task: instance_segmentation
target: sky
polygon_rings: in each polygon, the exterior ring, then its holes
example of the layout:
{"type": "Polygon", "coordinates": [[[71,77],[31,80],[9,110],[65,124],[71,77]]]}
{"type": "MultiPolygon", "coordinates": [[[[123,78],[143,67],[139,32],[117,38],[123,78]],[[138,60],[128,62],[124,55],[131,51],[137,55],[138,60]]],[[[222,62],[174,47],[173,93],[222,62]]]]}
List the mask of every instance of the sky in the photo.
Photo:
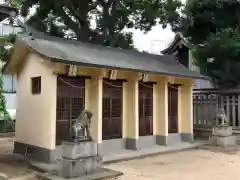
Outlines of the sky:
{"type": "MultiPolygon", "coordinates": [[[[169,43],[173,40],[174,36],[174,34],[169,27],[165,29],[162,29],[161,25],[156,25],[158,26],[154,26],[151,31],[149,31],[145,36],[141,31],[137,30],[134,30],[133,32],[133,36],[134,44],[136,48],[142,51],[143,50],[147,51],[151,53],[157,53],[162,50],[166,48],[169,43]]],[[[186,3],[186,0],[181,0],[182,3],[186,3]]]]}
{"type": "Polygon", "coordinates": [[[165,29],[162,28],[161,25],[156,25],[158,26],[154,26],[151,31],[150,30],[147,34],[143,34],[140,30],[134,30],[133,32],[133,36],[134,46],[141,51],[143,50],[152,53],[157,53],[166,48],[169,43],[173,40],[174,36],[174,34],[169,27],[165,29]]]}

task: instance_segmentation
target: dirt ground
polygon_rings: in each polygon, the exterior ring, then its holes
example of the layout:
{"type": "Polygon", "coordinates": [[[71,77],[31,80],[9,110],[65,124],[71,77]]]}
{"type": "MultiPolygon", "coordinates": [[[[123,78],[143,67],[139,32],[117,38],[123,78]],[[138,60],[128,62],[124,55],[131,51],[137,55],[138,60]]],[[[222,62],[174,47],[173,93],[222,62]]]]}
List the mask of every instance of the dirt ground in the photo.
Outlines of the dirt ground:
{"type": "MultiPolygon", "coordinates": [[[[121,171],[125,174],[119,180],[192,180],[239,180],[240,164],[240,146],[231,149],[225,150],[209,147],[205,147],[200,149],[156,156],[143,159],[127,161],[114,164],[106,165],[105,167],[120,171],[121,171]]],[[[8,156],[12,154],[13,142],[13,138],[0,138],[0,180],[35,180],[35,172],[27,168],[27,165],[20,159],[16,157],[8,156]]]]}
{"type": "Polygon", "coordinates": [[[36,180],[36,176],[35,172],[29,169],[28,168],[27,164],[23,161],[23,159],[17,156],[12,155],[14,138],[0,138],[0,180],[36,180]]]}
{"type": "Polygon", "coordinates": [[[191,150],[172,154],[162,155],[154,157],[142,159],[123,162],[108,165],[107,167],[116,170],[122,171],[125,175],[119,179],[121,180],[181,180],[179,179],[186,180],[239,180],[240,164],[240,149],[236,152],[232,153],[228,153],[214,152],[207,150],[191,150]]]}

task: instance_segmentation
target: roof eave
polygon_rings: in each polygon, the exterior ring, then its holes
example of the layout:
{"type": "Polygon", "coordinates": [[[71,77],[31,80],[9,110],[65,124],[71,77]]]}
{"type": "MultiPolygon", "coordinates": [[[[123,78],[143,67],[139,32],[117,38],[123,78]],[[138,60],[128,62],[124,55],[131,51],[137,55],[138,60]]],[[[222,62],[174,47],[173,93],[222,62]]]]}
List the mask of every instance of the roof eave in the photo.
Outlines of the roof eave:
{"type": "MultiPolygon", "coordinates": [[[[25,48],[29,47],[21,41],[20,40],[17,35],[16,39],[15,44],[14,42],[13,48],[12,48],[9,56],[9,60],[6,62],[1,70],[1,73],[6,74],[12,74],[8,67],[9,67],[9,65],[11,62],[17,49],[18,48],[22,46],[20,45],[24,45],[24,49],[25,48]]],[[[18,61],[22,60],[21,57],[18,57],[17,59],[18,61]]]]}
{"type": "MultiPolygon", "coordinates": [[[[23,45],[30,50],[38,54],[47,58],[51,61],[59,63],[68,64],[72,64],[80,66],[94,67],[99,68],[106,68],[113,69],[130,71],[141,72],[146,73],[159,75],[172,76],[185,78],[196,79],[210,79],[197,73],[180,73],[180,74],[172,72],[168,72],[150,71],[138,69],[134,69],[126,67],[119,67],[107,65],[95,64],[83,62],[78,62],[74,61],[71,59],[63,59],[56,57],[52,57],[34,48],[29,44],[24,41],[23,39],[19,38],[17,38],[22,36],[22,35],[18,36],[17,37],[14,47],[14,49],[15,51],[17,47],[15,46],[18,44],[23,45]]],[[[4,69],[5,69],[7,65],[6,65],[4,69]]],[[[12,60],[12,59],[13,58],[9,59],[12,60]]]]}
{"type": "Polygon", "coordinates": [[[159,72],[151,71],[146,71],[137,69],[125,68],[111,66],[103,65],[94,64],[79,62],[72,61],[59,59],[51,58],[50,56],[50,59],[52,62],[66,64],[73,64],[73,65],[89,67],[96,68],[105,68],[110,69],[121,70],[137,72],[152,74],[160,75],[165,76],[171,76],[183,78],[196,79],[205,79],[207,80],[211,78],[204,76],[191,76],[178,74],[172,73],[159,72]]]}
{"type": "Polygon", "coordinates": [[[191,46],[184,38],[181,33],[177,33],[174,38],[174,39],[170,45],[165,49],[160,52],[163,54],[170,54],[168,53],[172,54],[171,53],[178,43],[180,42],[185,46],[188,48],[192,47],[191,46]]]}

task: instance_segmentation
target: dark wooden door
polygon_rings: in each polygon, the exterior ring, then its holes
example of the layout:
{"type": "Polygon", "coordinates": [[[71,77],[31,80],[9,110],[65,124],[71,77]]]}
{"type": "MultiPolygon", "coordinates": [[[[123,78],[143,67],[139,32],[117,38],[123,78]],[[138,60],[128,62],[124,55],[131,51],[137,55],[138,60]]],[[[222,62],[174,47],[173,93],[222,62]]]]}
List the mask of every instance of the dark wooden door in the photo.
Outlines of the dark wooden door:
{"type": "Polygon", "coordinates": [[[178,131],[178,86],[172,84],[168,86],[168,114],[169,118],[168,125],[168,129],[169,133],[177,133],[178,131]]]}
{"type": "Polygon", "coordinates": [[[152,135],[153,133],[153,85],[149,83],[139,83],[139,136],[141,136],[152,135]]]}
{"type": "Polygon", "coordinates": [[[102,112],[103,110],[102,117],[103,115],[102,122],[102,136],[103,140],[112,139],[122,138],[122,81],[104,80],[103,85],[103,103],[102,112]]]}
{"type": "Polygon", "coordinates": [[[56,144],[61,144],[62,141],[65,141],[70,139],[71,130],[72,122],[73,124],[72,119],[75,119],[80,113],[84,108],[84,102],[85,92],[83,86],[84,88],[85,82],[85,78],[81,77],[77,77],[59,76],[58,80],[57,81],[57,103],[56,118],[57,116],[56,125],[56,144]]]}

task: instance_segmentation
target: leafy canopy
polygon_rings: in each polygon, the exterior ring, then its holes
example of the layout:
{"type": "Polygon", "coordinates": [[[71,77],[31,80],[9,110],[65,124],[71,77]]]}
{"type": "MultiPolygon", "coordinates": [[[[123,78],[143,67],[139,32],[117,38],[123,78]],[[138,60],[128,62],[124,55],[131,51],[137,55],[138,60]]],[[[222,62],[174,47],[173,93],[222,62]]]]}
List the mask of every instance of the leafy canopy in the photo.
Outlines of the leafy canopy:
{"type": "Polygon", "coordinates": [[[54,0],[11,0],[14,5],[20,7],[22,16],[27,18],[27,24],[40,31],[48,33],[50,35],[80,40],[108,46],[126,48],[133,48],[132,33],[127,29],[135,28],[147,32],[155,25],[159,23],[165,28],[169,23],[173,31],[182,33],[190,42],[193,48],[193,55],[202,73],[211,77],[215,85],[221,87],[237,87],[240,83],[240,71],[238,70],[240,65],[239,43],[240,27],[239,29],[240,19],[240,2],[237,0],[187,0],[186,5],[182,5],[179,0],[86,0],[82,1],[78,0],[64,0],[60,1],[54,0]],[[37,11],[30,13],[32,6],[37,11]]]}
{"type": "Polygon", "coordinates": [[[50,35],[80,40],[84,42],[91,42],[108,46],[126,48],[133,48],[132,33],[127,29],[135,28],[147,32],[155,25],[159,22],[166,25],[169,20],[167,19],[179,19],[179,14],[175,10],[182,4],[178,1],[174,0],[60,0],[25,0],[27,1],[19,0],[14,0],[14,4],[20,4],[21,10],[21,14],[23,17],[27,17],[27,24],[40,31],[46,32],[50,35]],[[36,8],[35,13],[29,13],[32,7],[36,8]]]}
{"type": "Polygon", "coordinates": [[[196,60],[196,64],[199,66],[202,73],[211,77],[216,86],[221,87],[229,88],[238,86],[240,83],[240,44],[239,40],[240,34],[240,2],[237,0],[188,0],[186,6],[184,6],[181,12],[181,17],[177,20],[175,20],[173,29],[180,32],[190,41],[193,46],[193,54],[196,60]]]}

